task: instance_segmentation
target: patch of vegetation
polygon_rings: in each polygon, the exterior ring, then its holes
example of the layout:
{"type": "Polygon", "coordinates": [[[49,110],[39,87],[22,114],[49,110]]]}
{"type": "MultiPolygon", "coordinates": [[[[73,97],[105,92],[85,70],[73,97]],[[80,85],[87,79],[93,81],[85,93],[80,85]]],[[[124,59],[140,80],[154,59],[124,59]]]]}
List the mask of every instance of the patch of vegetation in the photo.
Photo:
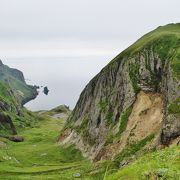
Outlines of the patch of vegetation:
{"type": "Polygon", "coordinates": [[[110,126],[113,122],[112,120],[113,116],[113,112],[108,111],[106,115],[106,126],[110,126]]]}
{"type": "Polygon", "coordinates": [[[101,111],[105,113],[107,111],[108,103],[108,99],[105,97],[100,100],[98,105],[101,111]]]}
{"type": "Polygon", "coordinates": [[[113,143],[113,139],[121,136],[121,135],[125,130],[127,126],[128,120],[129,117],[132,111],[132,106],[131,106],[124,112],[123,112],[120,118],[119,122],[120,124],[118,133],[115,136],[112,131],[113,131],[113,128],[116,122],[113,123],[112,121],[113,113],[109,112],[107,113],[106,118],[106,126],[110,127],[109,128],[109,129],[105,145],[107,145],[113,143]]]}
{"type": "Polygon", "coordinates": [[[127,108],[125,112],[123,112],[120,118],[120,124],[118,133],[115,135],[118,137],[124,132],[127,126],[128,120],[129,117],[132,111],[132,106],[128,107],[130,108],[127,108]]]}
{"type": "Polygon", "coordinates": [[[78,134],[81,134],[86,128],[87,130],[88,122],[89,122],[88,118],[83,117],[85,118],[82,119],[81,125],[75,126],[75,125],[70,128],[74,129],[78,134]]]}
{"type": "MultiPolygon", "coordinates": [[[[175,56],[171,62],[172,63],[170,63],[174,73],[175,77],[179,78],[180,80],[180,50],[179,50],[177,55],[175,56]]],[[[180,43],[179,46],[180,48],[180,43]]]]}
{"type": "Polygon", "coordinates": [[[120,161],[124,160],[124,159],[136,154],[139,150],[140,150],[149,142],[154,138],[154,134],[153,134],[151,135],[150,135],[138,142],[133,144],[128,145],[122,152],[115,157],[115,161],[118,165],[120,161]]]}
{"type": "Polygon", "coordinates": [[[31,127],[35,126],[33,124],[39,120],[38,117],[35,117],[34,114],[24,108],[22,108],[10,87],[9,86],[8,84],[1,82],[0,83],[0,114],[6,114],[7,117],[9,117],[9,120],[4,121],[6,122],[1,122],[0,129],[0,134],[3,135],[10,135],[16,131],[20,131],[22,129],[20,128],[31,127]],[[13,127],[14,126],[16,127],[13,127]]]}
{"type": "Polygon", "coordinates": [[[166,179],[179,180],[180,178],[180,154],[178,145],[173,147],[169,148],[165,148],[164,150],[160,150],[146,154],[139,159],[127,166],[113,173],[108,173],[109,175],[105,178],[108,180],[117,180],[131,179],[135,180],[156,179],[160,179],[164,180],[166,179]]]}
{"type": "Polygon", "coordinates": [[[179,115],[180,111],[180,98],[177,98],[179,99],[175,99],[177,100],[173,102],[168,106],[168,110],[169,114],[177,114],[178,113],[179,115]]]}
{"type": "Polygon", "coordinates": [[[164,35],[160,37],[154,42],[153,41],[154,52],[156,52],[159,56],[162,62],[162,66],[164,67],[165,61],[169,59],[171,59],[171,58],[174,54],[173,48],[175,48],[177,43],[178,37],[176,35],[170,34],[166,34],[168,35],[164,35]]]}
{"type": "Polygon", "coordinates": [[[113,142],[114,137],[113,132],[113,127],[112,124],[109,128],[108,133],[105,144],[106,147],[108,144],[114,143],[113,142]]]}
{"type": "Polygon", "coordinates": [[[131,80],[134,90],[135,93],[138,93],[140,91],[140,87],[138,86],[139,78],[139,64],[137,63],[130,63],[129,66],[129,73],[131,80]]]}
{"type": "Polygon", "coordinates": [[[83,141],[88,143],[89,145],[93,146],[96,142],[95,138],[92,138],[92,137],[88,130],[86,129],[82,131],[81,135],[83,139],[83,141]]]}
{"type": "Polygon", "coordinates": [[[91,144],[91,146],[95,144],[96,142],[94,138],[91,137],[93,136],[89,133],[88,128],[88,124],[89,120],[86,116],[82,121],[80,126],[74,126],[74,124],[71,128],[76,131],[79,135],[81,135],[82,138],[84,142],[87,142],[90,146],[91,144]]]}
{"type": "Polygon", "coordinates": [[[10,90],[10,88],[7,84],[0,82],[0,102],[2,103],[1,108],[1,110],[7,111],[10,110],[11,112],[15,112],[16,111],[16,107],[18,107],[19,106],[16,99],[13,94],[10,90]],[[5,109],[2,109],[3,108],[5,109]]]}

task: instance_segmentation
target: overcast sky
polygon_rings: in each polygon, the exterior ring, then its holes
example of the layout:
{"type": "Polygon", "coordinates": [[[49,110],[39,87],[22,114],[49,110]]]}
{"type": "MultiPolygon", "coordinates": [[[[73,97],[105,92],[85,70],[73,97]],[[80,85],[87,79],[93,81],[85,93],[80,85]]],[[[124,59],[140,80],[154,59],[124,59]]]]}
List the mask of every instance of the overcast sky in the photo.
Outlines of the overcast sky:
{"type": "Polygon", "coordinates": [[[2,58],[14,57],[39,56],[88,56],[114,56],[144,34],[160,25],[163,25],[174,22],[180,22],[180,0],[98,0],[0,0],[0,53],[2,58]]]}
{"type": "Polygon", "coordinates": [[[109,61],[143,35],[161,25],[172,23],[180,22],[180,0],[0,0],[0,58],[5,63],[12,67],[16,67],[24,72],[26,78],[31,80],[30,84],[47,85],[50,90],[50,94],[46,97],[41,94],[35,101],[30,102],[27,106],[32,110],[47,109],[51,108],[60,104],[66,104],[73,108],[82,90],[91,78],[97,74],[109,61]]]}

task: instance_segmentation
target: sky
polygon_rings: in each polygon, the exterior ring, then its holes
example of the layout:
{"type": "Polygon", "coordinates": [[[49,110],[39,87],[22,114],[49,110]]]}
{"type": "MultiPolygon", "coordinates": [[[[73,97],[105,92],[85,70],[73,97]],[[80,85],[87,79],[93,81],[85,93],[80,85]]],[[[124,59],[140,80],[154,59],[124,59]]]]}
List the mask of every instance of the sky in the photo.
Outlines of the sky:
{"type": "Polygon", "coordinates": [[[2,58],[13,57],[25,57],[34,56],[38,57],[47,56],[103,56],[112,57],[128,46],[144,34],[161,25],[164,25],[169,23],[180,22],[180,15],[179,10],[180,4],[180,0],[153,0],[149,1],[141,0],[0,0],[0,44],[1,56],[2,58]]]}
{"type": "MultiPolygon", "coordinates": [[[[77,84],[81,84],[81,88],[113,58],[143,35],[161,25],[180,22],[180,13],[179,9],[180,5],[180,0],[110,0],[0,0],[0,58],[6,63],[14,66],[26,71],[27,78],[38,78],[48,73],[47,69],[50,61],[62,61],[62,59],[72,59],[65,65],[64,69],[68,68],[68,72],[75,72],[70,76],[75,77],[77,72],[79,78],[80,76],[88,77],[81,82],[80,78],[77,84]],[[31,69],[34,65],[28,71],[28,67],[24,68],[24,64],[28,64],[32,60],[39,64],[44,62],[44,66],[41,70],[36,72],[31,69]],[[75,61],[80,65],[75,66],[75,61]],[[84,61],[89,61],[83,65],[84,61]],[[76,67],[76,71],[73,70],[76,67]]],[[[80,87],[73,102],[67,101],[73,106],[80,93],[80,87]]],[[[66,92],[66,87],[63,92],[64,96],[69,96],[66,92]]],[[[72,86],[72,91],[78,87],[72,86]]],[[[62,73],[60,78],[63,78],[62,73]]]]}

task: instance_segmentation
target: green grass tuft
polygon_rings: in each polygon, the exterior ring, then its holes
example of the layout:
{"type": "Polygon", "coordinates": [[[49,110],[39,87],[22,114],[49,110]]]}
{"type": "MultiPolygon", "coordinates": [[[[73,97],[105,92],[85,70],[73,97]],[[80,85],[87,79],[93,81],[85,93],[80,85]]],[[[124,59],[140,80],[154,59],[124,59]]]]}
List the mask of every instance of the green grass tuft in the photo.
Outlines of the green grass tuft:
{"type": "Polygon", "coordinates": [[[169,114],[180,114],[180,98],[177,99],[177,100],[173,102],[168,106],[168,110],[169,114]]]}

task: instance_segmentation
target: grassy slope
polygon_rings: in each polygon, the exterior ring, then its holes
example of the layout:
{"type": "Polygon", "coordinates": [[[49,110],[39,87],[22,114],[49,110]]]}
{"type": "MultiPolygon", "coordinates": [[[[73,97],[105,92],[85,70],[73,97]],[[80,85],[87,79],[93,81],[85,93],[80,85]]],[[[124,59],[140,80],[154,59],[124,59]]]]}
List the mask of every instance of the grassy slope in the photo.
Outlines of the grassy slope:
{"type": "Polygon", "coordinates": [[[165,26],[161,26],[154,30],[148,33],[139,39],[133,44],[118,55],[110,62],[107,66],[111,65],[114,61],[118,61],[124,58],[127,58],[133,56],[133,54],[137,53],[142,50],[146,48],[154,47],[154,51],[158,54],[159,54],[162,60],[169,59],[171,67],[173,68],[174,74],[177,78],[180,78],[180,23],[176,23],[178,24],[169,24],[165,26]]]}
{"type": "Polygon", "coordinates": [[[178,24],[169,24],[165,26],[161,26],[154,30],[150,32],[143,36],[139,39],[133,44],[122,52],[111,61],[110,63],[128,54],[129,55],[135,54],[134,53],[139,51],[147,46],[148,44],[153,43],[155,44],[158,39],[162,37],[162,38],[168,36],[166,35],[171,35],[176,36],[179,40],[180,36],[180,23],[176,23],[178,24]]]}
{"type": "Polygon", "coordinates": [[[12,107],[12,111],[13,110],[16,108],[12,106],[18,106],[17,102],[15,98],[11,92],[10,91],[10,90],[9,86],[4,83],[0,82],[0,101],[4,103],[2,104],[7,104],[12,107]]]}
{"type": "MultiPolygon", "coordinates": [[[[0,114],[8,114],[11,118],[15,126],[17,131],[23,127],[27,126],[29,127],[33,127],[36,122],[39,119],[35,117],[34,114],[28,111],[24,108],[20,108],[20,106],[16,98],[13,93],[12,93],[8,84],[0,82],[0,103],[2,107],[0,109],[0,114]],[[17,115],[17,110],[18,108],[21,113],[21,117],[17,115]]],[[[11,130],[4,125],[0,123],[0,135],[7,135],[11,134],[11,130]]]]}
{"type": "Polygon", "coordinates": [[[147,179],[147,177],[151,178],[159,176],[159,179],[166,179],[171,180],[169,179],[178,180],[180,179],[180,147],[178,146],[174,146],[174,147],[163,149],[165,150],[160,150],[155,152],[149,153],[145,155],[141,158],[130,165],[126,167],[122,168],[122,169],[115,173],[113,173],[106,178],[109,180],[117,180],[115,179],[122,180],[120,179],[125,180],[123,179],[130,180],[134,180],[147,179]]]}
{"type": "MultiPolygon", "coordinates": [[[[34,87],[30,86],[25,83],[23,75],[20,71],[12,69],[5,65],[1,65],[0,68],[0,114],[5,114],[11,117],[12,122],[15,126],[16,130],[23,127],[27,126],[32,127],[36,120],[26,109],[22,108],[21,105],[23,100],[30,98],[34,96],[35,97],[36,90],[34,87]]],[[[0,135],[8,135],[12,134],[12,128],[7,124],[9,123],[0,123],[0,135]]]]}

